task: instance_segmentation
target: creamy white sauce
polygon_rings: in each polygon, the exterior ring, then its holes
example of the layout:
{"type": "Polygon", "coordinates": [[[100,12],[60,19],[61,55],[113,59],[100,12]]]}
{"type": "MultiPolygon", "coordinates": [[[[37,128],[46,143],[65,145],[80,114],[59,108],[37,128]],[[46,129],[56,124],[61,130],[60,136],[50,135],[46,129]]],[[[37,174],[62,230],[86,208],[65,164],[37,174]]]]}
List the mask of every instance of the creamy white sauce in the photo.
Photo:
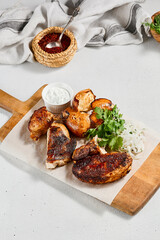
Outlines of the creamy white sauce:
{"type": "Polygon", "coordinates": [[[51,104],[57,105],[66,103],[67,102],[70,100],[70,95],[68,91],[66,89],[58,87],[53,87],[49,89],[48,89],[47,93],[46,91],[45,99],[51,104]]]}

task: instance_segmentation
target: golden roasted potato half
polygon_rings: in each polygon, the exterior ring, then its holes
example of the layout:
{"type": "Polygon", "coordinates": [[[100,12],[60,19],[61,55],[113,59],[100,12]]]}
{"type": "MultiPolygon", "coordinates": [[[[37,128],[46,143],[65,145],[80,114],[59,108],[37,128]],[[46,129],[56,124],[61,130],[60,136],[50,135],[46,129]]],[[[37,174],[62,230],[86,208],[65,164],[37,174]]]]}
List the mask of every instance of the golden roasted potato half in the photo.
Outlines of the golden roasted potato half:
{"type": "Polygon", "coordinates": [[[113,110],[112,109],[112,102],[108,99],[102,98],[101,98],[94,100],[91,104],[91,108],[93,109],[97,107],[99,107],[103,109],[113,110]]]}
{"type": "Polygon", "coordinates": [[[73,108],[75,111],[86,112],[90,110],[91,108],[91,104],[94,100],[96,97],[93,93],[91,89],[86,89],[84,90],[83,90],[77,93],[74,98],[72,104],[73,108]]]}
{"type": "Polygon", "coordinates": [[[90,114],[91,128],[94,128],[102,124],[103,122],[103,120],[101,119],[97,119],[96,116],[97,113],[93,111],[91,115],[90,114]]]}
{"type": "Polygon", "coordinates": [[[63,112],[64,122],[67,127],[75,136],[79,137],[83,137],[84,135],[90,127],[90,119],[89,114],[88,114],[84,112],[68,111],[73,109],[67,109],[63,112]]]}
{"type": "Polygon", "coordinates": [[[92,114],[90,115],[91,127],[94,128],[103,123],[103,120],[101,119],[97,119],[96,117],[96,113],[94,111],[95,108],[98,107],[104,109],[112,110],[113,106],[111,101],[107,99],[103,98],[99,98],[99,99],[94,100],[91,105],[91,107],[93,110],[92,114]]]}

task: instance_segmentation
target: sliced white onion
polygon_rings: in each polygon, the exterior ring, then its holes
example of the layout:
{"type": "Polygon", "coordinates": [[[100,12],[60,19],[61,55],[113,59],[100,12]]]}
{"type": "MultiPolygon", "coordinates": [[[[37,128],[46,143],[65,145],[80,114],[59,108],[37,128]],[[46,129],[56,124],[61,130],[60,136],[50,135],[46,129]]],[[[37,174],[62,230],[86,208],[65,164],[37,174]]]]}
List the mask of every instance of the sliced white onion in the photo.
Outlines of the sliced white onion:
{"type": "Polygon", "coordinates": [[[125,129],[121,134],[122,139],[123,137],[123,145],[121,149],[122,151],[126,151],[127,152],[132,156],[134,156],[142,152],[143,152],[144,148],[144,128],[140,128],[139,126],[135,126],[131,121],[126,121],[125,124],[125,129]]]}

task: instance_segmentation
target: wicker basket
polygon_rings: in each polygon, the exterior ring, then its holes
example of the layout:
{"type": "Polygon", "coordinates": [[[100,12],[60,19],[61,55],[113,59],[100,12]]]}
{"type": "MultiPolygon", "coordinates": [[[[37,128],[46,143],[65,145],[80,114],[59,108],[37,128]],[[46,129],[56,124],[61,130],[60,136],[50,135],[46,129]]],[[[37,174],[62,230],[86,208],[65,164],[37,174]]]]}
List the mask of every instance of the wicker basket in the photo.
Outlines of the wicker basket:
{"type": "MultiPolygon", "coordinates": [[[[153,37],[157,42],[160,42],[160,34],[159,34],[153,29],[150,30],[153,37]]],[[[152,16],[152,21],[154,22],[155,15],[156,16],[160,14],[160,11],[156,13],[152,16]]]]}
{"type": "Polygon", "coordinates": [[[70,39],[71,41],[69,46],[66,50],[61,52],[62,53],[48,53],[42,50],[38,43],[43,37],[49,33],[53,33],[51,32],[57,33],[61,33],[63,30],[63,28],[59,27],[50,27],[42,31],[38,34],[36,36],[33,40],[32,43],[32,48],[34,55],[35,59],[40,63],[49,67],[60,67],[65,65],[72,60],[73,57],[76,52],[77,48],[77,43],[75,38],[73,34],[68,30],[65,31],[65,35],[67,35],[70,39]]]}

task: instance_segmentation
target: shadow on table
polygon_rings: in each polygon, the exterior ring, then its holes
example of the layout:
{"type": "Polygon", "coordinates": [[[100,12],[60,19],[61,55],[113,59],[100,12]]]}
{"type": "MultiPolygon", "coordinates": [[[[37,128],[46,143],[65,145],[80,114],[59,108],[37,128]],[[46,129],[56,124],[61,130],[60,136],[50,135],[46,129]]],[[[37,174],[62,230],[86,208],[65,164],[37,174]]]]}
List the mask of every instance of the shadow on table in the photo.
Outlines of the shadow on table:
{"type": "MultiPolygon", "coordinates": [[[[28,72],[28,71],[35,74],[39,73],[44,74],[56,71],[58,71],[64,67],[56,68],[51,68],[41,64],[37,62],[32,63],[26,62],[22,64],[21,63],[21,67],[24,71],[28,72]]],[[[15,68],[19,66],[18,65],[14,65],[15,68]]]]}
{"type": "Polygon", "coordinates": [[[146,55],[144,54],[148,55],[150,52],[155,53],[159,55],[160,49],[160,43],[157,42],[153,37],[149,38],[145,36],[144,37],[144,42],[140,45],[142,45],[142,49],[141,47],[143,55],[146,55]]]}

